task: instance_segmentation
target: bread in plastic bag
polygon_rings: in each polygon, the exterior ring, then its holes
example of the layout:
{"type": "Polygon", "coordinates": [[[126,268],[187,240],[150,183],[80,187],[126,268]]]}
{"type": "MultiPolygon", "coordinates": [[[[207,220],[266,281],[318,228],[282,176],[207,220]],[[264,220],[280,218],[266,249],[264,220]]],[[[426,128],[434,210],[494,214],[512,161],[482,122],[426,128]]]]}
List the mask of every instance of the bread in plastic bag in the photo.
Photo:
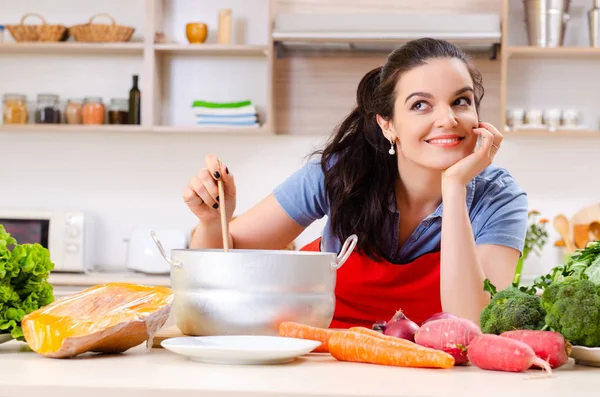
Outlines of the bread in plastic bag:
{"type": "Polygon", "coordinates": [[[72,357],[86,352],[121,353],[146,341],[151,345],[153,337],[164,324],[170,314],[174,296],[170,288],[159,286],[146,286],[128,283],[108,283],[98,285],[58,300],[25,316],[22,322],[24,336],[31,349],[44,356],[56,358],[72,357]]]}

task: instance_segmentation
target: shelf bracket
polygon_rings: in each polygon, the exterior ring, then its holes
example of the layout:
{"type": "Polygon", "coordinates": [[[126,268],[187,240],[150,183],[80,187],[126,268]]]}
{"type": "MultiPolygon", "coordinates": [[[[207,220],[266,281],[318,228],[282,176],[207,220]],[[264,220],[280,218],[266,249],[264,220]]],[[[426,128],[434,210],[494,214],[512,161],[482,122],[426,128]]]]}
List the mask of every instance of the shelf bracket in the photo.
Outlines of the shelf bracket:
{"type": "Polygon", "coordinates": [[[500,43],[494,43],[492,47],[492,53],[490,57],[490,60],[496,60],[499,51],[500,43]]]}
{"type": "Polygon", "coordinates": [[[273,42],[275,49],[275,55],[277,59],[281,59],[284,57],[283,54],[283,50],[281,42],[277,41],[275,41],[273,42]]]}

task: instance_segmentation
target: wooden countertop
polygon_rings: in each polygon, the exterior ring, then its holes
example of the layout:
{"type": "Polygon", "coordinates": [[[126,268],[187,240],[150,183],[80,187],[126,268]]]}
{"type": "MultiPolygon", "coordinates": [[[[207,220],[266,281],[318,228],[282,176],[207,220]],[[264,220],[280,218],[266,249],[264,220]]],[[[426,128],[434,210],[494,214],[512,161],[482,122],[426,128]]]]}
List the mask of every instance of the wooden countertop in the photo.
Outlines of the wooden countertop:
{"type": "Polygon", "coordinates": [[[600,368],[571,365],[555,370],[552,378],[531,379],[542,375],[541,371],[533,370],[526,373],[513,373],[486,371],[473,367],[457,367],[447,370],[387,367],[378,365],[338,362],[329,355],[306,355],[289,364],[268,366],[224,365],[202,364],[161,349],[153,349],[148,353],[142,345],[121,355],[109,356],[96,355],[72,359],[49,359],[28,351],[24,343],[11,341],[0,346],[0,395],[15,397],[129,397],[133,396],[154,397],[176,396],[245,397],[273,396],[306,397],[360,396],[369,397],[397,396],[414,397],[504,397],[512,395],[553,397],[597,395],[600,384],[600,368]]]}
{"type": "Polygon", "coordinates": [[[70,273],[50,272],[49,281],[52,285],[59,286],[78,286],[85,287],[92,286],[109,282],[128,282],[147,285],[160,286],[170,286],[170,275],[149,275],[132,272],[111,272],[81,273],[70,273]]]}

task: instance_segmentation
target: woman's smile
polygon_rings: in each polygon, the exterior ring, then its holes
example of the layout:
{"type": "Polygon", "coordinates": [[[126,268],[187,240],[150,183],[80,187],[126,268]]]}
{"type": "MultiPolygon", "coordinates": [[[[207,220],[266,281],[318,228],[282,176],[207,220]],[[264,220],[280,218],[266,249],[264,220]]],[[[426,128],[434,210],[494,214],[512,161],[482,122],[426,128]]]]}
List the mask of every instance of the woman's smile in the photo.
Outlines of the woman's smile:
{"type": "Polygon", "coordinates": [[[465,137],[455,134],[448,134],[446,135],[437,136],[433,138],[425,140],[425,142],[435,147],[444,148],[450,148],[455,147],[459,145],[464,141],[465,137]]]}

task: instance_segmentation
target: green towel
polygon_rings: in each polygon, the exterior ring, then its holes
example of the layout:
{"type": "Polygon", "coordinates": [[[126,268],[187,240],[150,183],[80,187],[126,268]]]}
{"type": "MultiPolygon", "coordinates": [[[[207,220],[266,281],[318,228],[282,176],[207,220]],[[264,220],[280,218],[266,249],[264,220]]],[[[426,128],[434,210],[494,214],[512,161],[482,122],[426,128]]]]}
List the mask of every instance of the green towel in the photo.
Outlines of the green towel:
{"type": "Polygon", "coordinates": [[[237,102],[222,103],[212,102],[198,100],[194,101],[192,107],[216,108],[238,108],[252,105],[252,102],[249,100],[237,102]]]}

